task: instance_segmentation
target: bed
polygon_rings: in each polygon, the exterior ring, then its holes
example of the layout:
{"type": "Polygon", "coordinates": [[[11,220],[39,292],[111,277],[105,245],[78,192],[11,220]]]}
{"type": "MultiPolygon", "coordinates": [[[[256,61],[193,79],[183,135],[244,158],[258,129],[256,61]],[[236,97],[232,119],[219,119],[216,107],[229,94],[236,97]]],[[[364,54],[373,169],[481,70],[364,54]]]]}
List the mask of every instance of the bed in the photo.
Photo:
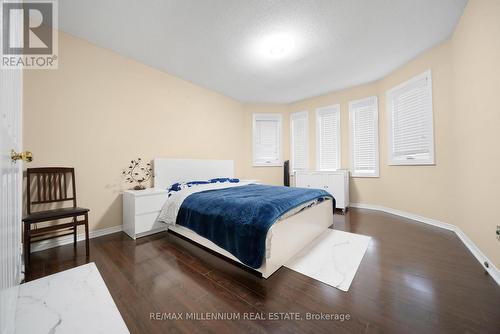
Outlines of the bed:
{"type": "MultiPolygon", "coordinates": [[[[229,198],[220,195],[224,192],[230,194],[230,198],[241,193],[242,198],[246,195],[245,191],[252,193],[263,191],[275,191],[268,186],[257,185],[253,182],[243,180],[237,184],[224,185],[220,184],[214,186],[204,185],[196,190],[189,190],[185,193],[180,192],[167,201],[159,219],[167,224],[169,230],[174,232],[226,257],[260,273],[266,279],[309,243],[321,234],[333,224],[334,199],[317,195],[318,199],[313,202],[304,203],[276,219],[274,223],[270,226],[265,237],[265,252],[258,267],[251,265],[238,254],[227,250],[221,247],[219,242],[214,239],[210,240],[201,233],[180,224],[185,215],[183,211],[186,203],[195,201],[196,197],[207,197],[215,202],[212,207],[223,205],[220,198],[229,198]],[[167,202],[169,207],[183,205],[183,209],[177,208],[176,214],[168,214],[167,202]]],[[[168,189],[172,184],[197,180],[206,180],[220,178],[234,178],[234,164],[232,160],[161,159],[157,157],[154,161],[155,178],[154,184],[155,188],[168,189]]],[[[290,192],[294,189],[275,187],[277,191],[290,192]]],[[[295,195],[288,196],[293,199],[295,195]]]]}

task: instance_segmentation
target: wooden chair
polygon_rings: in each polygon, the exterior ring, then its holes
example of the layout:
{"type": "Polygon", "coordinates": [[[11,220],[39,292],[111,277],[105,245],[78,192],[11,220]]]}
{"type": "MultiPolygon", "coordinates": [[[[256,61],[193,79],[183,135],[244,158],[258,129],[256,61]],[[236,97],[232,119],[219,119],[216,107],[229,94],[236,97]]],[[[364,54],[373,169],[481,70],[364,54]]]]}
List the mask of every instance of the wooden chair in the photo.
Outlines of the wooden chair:
{"type": "Polygon", "coordinates": [[[73,234],[74,238],[74,249],[76,252],[77,234],[77,228],[80,224],[85,226],[85,236],[86,256],[89,257],[89,242],[88,215],[89,209],[77,207],[75,180],[75,175],[74,168],[65,168],[58,167],[54,168],[27,168],[27,216],[23,218],[24,228],[24,256],[26,272],[28,272],[30,262],[31,242],[45,240],[73,234]],[[32,207],[64,202],[72,201],[72,207],[66,207],[34,212],[32,207]],[[33,228],[33,224],[44,222],[57,220],[67,218],[72,218],[71,222],[57,224],[39,228],[33,228]],[[71,188],[72,197],[68,197],[68,188],[71,188]],[[77,220],[83,215],[83,220],[77,220]]]}

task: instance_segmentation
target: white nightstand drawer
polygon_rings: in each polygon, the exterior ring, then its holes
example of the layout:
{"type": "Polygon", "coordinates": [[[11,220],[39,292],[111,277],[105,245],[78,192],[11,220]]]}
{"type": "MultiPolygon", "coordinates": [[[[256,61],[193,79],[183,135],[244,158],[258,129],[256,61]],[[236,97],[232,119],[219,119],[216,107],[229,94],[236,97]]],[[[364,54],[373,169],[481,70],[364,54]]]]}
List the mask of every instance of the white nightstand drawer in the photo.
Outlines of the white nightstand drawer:
{"type": "Polygon", "coordinates": [[[164,204],[168,198],[167,190],[155,188],[151,188],[138,191],[131,190],[125,191],[123,195],[123,230],[133,239],[154,233],[160,232],[167,229],[166,225],[157,221],[157,219],[164,204]]]}
{"type": "Polygon", "coordinates": [[[135,216],[135,234],[138,234],[146,232],[153,230],[164,228],[166,229],[166,224],[157,221],[157,219],[160,213],[160,211],[156,212],[154,212],[135,216]]]}
{"type": "Polygon", "coordinates": [[[135,202],[135,214],[137,215],[154,212],[159,212],[162,208],[166,201],[168,197],[167,193],[164,194],[151,196],[144,196],[136,197],[135,202]]]}

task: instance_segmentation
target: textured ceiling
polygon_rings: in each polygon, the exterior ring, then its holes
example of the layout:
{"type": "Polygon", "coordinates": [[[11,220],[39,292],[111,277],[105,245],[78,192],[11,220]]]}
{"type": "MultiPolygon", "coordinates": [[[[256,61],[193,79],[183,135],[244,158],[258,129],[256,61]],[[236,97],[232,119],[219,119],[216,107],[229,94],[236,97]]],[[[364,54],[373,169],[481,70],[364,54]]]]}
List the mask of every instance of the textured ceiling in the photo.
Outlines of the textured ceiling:
{"type": "Polygon", "coordinates": [[[59,4],[59,25],[62,30],[133,59],[241,101],[287,103],[379,79],[424,51],[450,37],[463,11],[467,0],[267,0],[78,0],[61,0],[59,4]],[[268,57],[265,42],[267,37],[279,34],[288,37],[286,51],[281,58],[268,57]]]}

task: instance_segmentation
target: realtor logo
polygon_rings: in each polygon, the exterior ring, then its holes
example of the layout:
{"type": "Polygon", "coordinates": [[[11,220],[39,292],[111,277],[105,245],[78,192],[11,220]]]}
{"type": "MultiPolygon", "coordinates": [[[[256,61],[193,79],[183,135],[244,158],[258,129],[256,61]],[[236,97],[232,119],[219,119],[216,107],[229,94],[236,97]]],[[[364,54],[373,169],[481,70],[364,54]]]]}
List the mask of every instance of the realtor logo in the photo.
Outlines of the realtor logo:
{"type": "Polygon", "coordinates": [[[50,0],[45,1],[15,2],[2,2],[2,31],[1,35],[2,53],[1,68],[46,69],[57,69],[57,3],[50,0]]]}

